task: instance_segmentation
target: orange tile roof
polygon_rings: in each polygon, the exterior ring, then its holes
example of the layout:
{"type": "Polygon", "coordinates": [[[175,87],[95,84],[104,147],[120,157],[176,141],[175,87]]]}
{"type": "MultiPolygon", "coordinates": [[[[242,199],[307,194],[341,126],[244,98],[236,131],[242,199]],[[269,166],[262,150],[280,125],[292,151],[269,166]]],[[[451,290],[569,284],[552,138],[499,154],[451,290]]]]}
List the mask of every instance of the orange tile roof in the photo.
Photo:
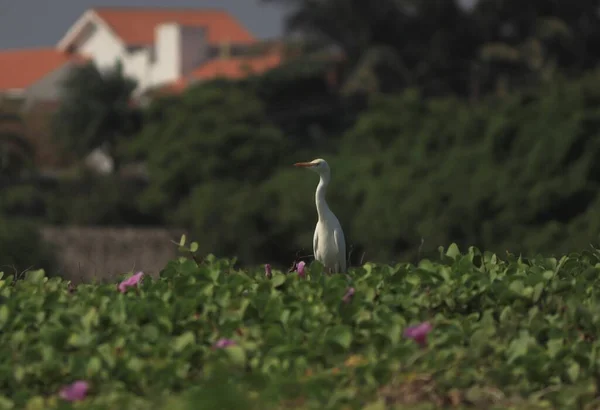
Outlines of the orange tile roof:
{"type": "Polygon", "coordinates": [[[158,24],[171,22],[186,26],[207,27],[208,43],[216,43],[227,42],[245,44],[256,42],[254,37],[240,22],[227,12],[219,10],[185,9],[181,10],[173,9],[149,8],[116,8],[93,8],[94,12],[107,23],[120,38],[128,45],[141,45],[152,44],[155,39],[155,28],[158,24]]]}
{"type": "Polygon", "coordinates": [[[85,61],[84,57],[71,55],[57,50],[53,48],[38,48],[36,49],[0,50],[0,90],[19,89],[24,89],[31,85],[52,71],[71,61],[85,61]]]}
{"type": "Polygon", "coordinates": [[[267,55],[252,57],[243,57],[216,59],[207,62],[203,64],[187,76],[157,87],[156,91],[160,93],[177,94],[182,92],[193,82],[199,80],[210,80],[220,77],[232,79],[239,79],[247,76],[250,74],[259,74],[264,72],[281,64],[282,60],[281,54],[276,53],[272,53],[267,55]]]}
{"type": "Polygon", "coordinates": [[[225,77],[233,79],[237,79],[245,77],[250,74],[259,74],[275,67],[281,63],[282,59],[281,54],[271,54],[269,55],[254,57],[240,57],[216,59],[206,62],[190,74],[190,78],[205,80],[217,77],[225,77]]]}

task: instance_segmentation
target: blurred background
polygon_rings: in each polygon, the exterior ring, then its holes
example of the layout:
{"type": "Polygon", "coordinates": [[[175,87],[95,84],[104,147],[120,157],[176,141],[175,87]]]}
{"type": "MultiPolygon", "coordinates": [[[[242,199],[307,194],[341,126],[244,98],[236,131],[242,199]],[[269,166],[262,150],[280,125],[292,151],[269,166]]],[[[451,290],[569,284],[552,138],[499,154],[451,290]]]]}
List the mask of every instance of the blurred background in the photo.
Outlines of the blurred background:
{"type": "MultiPolygon", "coordinates": [[[[343,225],[352,263],[410,261],[432,255],[452,242],[497,252],[557,254],[597,245],[600,228],[600,70],[600,0],[516,0],[266,0],[227,3],[224,9],[207,8],[203,1],[187,2],[188,9],[129,2],[117,7],[85,3],[45,15],[45,29],[22,44],[4,42],[0,62],[0,269],[10,274],[39,266],[72,279],[106,278],[133,269],[156,273],[177,253],[173,242],[183,233],[200,244],[200,252],[238,258],[243,265],[266,263],[287,267],[298,256],[311,255],[316,213],[313,200],[318,176],[292,167],[293,162],[325,158],[333,169],[328,201],[343,225]]],[[[31,27],[15,5],[0,11],[0,25],[31,27]]]]}

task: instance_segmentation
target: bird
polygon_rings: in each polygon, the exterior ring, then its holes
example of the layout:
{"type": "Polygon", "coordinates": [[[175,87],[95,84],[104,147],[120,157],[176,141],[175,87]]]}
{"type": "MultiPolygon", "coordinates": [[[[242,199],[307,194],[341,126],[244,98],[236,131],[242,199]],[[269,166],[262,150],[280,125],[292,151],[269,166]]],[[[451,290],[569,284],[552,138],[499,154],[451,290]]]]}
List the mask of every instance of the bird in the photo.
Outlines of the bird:
{"type": "Polygon", "coordinates": [[[324,159],[319,158],[308,162],[299,162],[294,164],[295,167],[299,167],[306,168],[317,173],[320,178],[315,194],[316,207],[318,218],[313,238],[313,251],[315,260],[319,261],[324,267],[326,272],[331,273],[346,273],[347,268],[346,255],[346,244],[343,230],[338,219],[330,209],[325,198],[327,188],[330,182],[331,176],[330,168],[328,164],[324,159]]]}

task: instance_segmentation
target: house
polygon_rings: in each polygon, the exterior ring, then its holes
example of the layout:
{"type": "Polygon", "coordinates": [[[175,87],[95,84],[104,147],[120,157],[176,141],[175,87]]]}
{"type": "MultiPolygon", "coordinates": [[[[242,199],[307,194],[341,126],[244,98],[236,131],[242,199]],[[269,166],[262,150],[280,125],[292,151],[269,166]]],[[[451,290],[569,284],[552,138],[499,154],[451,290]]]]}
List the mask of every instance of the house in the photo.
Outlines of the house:
{"type": "Polygon", "coordinates": [[[74,66],[91,60],[101,69],[112,68],[118,61],[122,64],[125,74],[136,79],[139,83],[134,96],[141,96],[149,91],[159,89],[180,91],[192,83],[220,76],[239,78],[251,72],[260,73],[281,63],[281,54],[275,49],[271,48],[260,54],[250,54],[251,50],[261,43],[236,19],[227,12],[219,10],[151,8],[128,8],[112,7],[89,9],[70,27],[54,47],[46,48],[0,51],[0,93],[6,97],[23,99],[27,102],[43,100],[55,100],[59,97],[60,83],[74,66]]]}

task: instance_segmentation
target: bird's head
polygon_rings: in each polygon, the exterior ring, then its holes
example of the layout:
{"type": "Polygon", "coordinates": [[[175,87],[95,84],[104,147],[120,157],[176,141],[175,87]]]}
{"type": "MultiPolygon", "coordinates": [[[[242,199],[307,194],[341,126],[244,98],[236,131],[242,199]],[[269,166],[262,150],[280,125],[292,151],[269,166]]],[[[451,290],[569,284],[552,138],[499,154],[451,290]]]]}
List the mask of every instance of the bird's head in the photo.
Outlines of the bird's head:
{"type": "Polygon", "coordinates": [[[294,166],[299,167],[307,168],[321,175],[329,174],[330,170],[328,163],[323,159],[318,158],[313,160],[309,162],[299,162],[294,164],[294,166]]]}

